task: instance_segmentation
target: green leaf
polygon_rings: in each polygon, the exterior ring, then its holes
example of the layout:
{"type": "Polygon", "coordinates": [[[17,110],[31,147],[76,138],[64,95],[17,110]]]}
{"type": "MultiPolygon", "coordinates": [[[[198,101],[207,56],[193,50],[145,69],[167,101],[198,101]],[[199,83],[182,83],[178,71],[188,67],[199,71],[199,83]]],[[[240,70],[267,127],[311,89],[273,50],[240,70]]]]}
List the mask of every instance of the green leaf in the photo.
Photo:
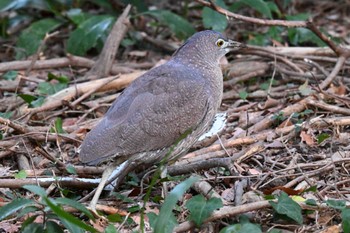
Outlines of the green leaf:
{"type": "Polygon", "coordinates": [[[320,144],[327,139],[330,138],[330,135],[326,133],[321,133],[321,134],[317,136],[317,140],[318,144],[320,144]]]}
{"type": "Polygon", "coordinates": [[[25,179],[27,176],[27,174],[25,170],[21,170],[13,176],[17,179],[25,179]]]}
{"type": "Polygon", "coordinates": [[[301,212],[301,207],[286,194],[287,193],[281,192],[281,194],[278,198],[278,202],[276,203],[272,201],[269,202],[275,211],[279,214],[284,215],[292,219],[298,223],[301,224],[303,223],[303,220],[301,212]]]}
{"type": "Polygon", "coordinates": [[[77,55],[81,55],[79,56],[85,55],[88,50],[94,47],[96,47],[98,40],[104,40],[108,35],[110,29],[115,19],[114,17],[107,15],[97,15],[99,16],[94,16],[81,23],[78,28],[71,33],[67,42],[67,52],[77,55]]]}
{"type": "MultiPolygon", "coordinates": [[[[33,215],[30,215],[30,217],[27,217],[24,222],[23,222],[21,226],[23,232],[23,228],[24,229],[29,225],[33,223],[39,215],[37,214],[33,215]]],[[[20,218],[18,215],[17,218],[20,218]]]]}
{"type": "Polygon", "coordinates": [[[246,100],[249,94],[244,90],[239,92],[239,96],[242,100],[246,100]]]}
{"type": "MultiPolygon", "coordinates": [[[[177,220],[173,213],[171,211],[171,214],[168,220],[168,222],[167,224],[161,233],[169,233],[173,232],[174,227],[179,224],[178,223],[177,220]]],[[[147,213],[147,215],[149,219],[150,225],[153,229],[155,229],[156,223],[159,218],[161,218],[161,217],[156,215],[155,213],[151,212],[147,213]]]]}
{"type": "Polygon", "coordinates": [[[160,233],[167,232],[172,232],[172,230],[174,226],[173,225],[169,227],[169,219],[171,219],[173,215],[172,211],[174,208],[178,200],[183,196],[187,189],[189,189],[191,185],[195,182],[199,180],[199,178],[197,177],[192,176],[189,178],[177,185],[175,187],[169,194],[165,200],[163,205],[160,210],[159,215],[159,216],[156,221],[154,228],[154,232],[160,233]],[[167,227],[172,229],[167,229],[171,231],[164,231],[167,227]]]}
{"type": "Polygon", "coordinates": [[[41,0],[1,0],[0,3],[0,12],[6,11],[19,9],[24,8],[35,8],[41,10],[49,10],[47,2],[49,1],[41,0]]]}
{"type": "Polygon", "coordinates": [[[66,171],[71,174],[77,175],[77,172],[74,166],[70,165],[67,165],[66,167],[66,171]]]}
{"type": "Polygon", "coordinates": [[[12,111],[8,112],[3,112],[5,113],[1,112],[0,113],[0,117],[7,119],[10,119],[13,115],[14,112],[12,111]]]}
{"type": "Polygon", "coordinates": [[[63,230],[56,222],[52,221],[47,221],[46,224],[46,228],[44,232],[45,233],[61,233],[65,232],[63,230]]]}
{"type": "Polygon", "coordinates": [[[32,95],[26,94],[18,94],[18,96],[22,98],[26,103],[31,104],[31,102],[37,99],[37,97],[32,95]]]}
{"type": "Polygon", "coordinates": [[[2,75],[2,78],[6,80],[15,80],[18,74],[18,71],[10,71],[6,72],[6,73],[2,75]]]}
{"type": "Polygon", "coordinates": [[[35,53],[40,45],[46,34],[59,27],[62,23],[62,21],[57,20],[53,18],[47,18],[35,22],[30,25],[30,27],[24,30],[23,31],[19,37],[17,43],[17,47],[21,48],[16,51],[16,59],[20,59],[26,56],[29,56],[35,53]]]}
{"type": "Polygon", "coordinates": [[[82,212],[83,213],[88,217],[93,220],[95,219],[91,212],[82,204],[74,200],[66,198],[56,198],[55,201],[58,205],[59,204],[70,206],[82,212]]]}
{"type": "Polygon", "coordinates": [[[56,83],[44,82],[40,82],[37,88],[39,93],[43,95],[52,95],[63,89],[67,88],[67,83],[56,83]]]}
{"type": "MultiPolygon", "coordinates": [[[[210,8],[206,7],[203,8],[202,14],[203,24],[205,28],[211,29],[216,31],[223,32],[226,28],[228,23],[227,20],[226,16],[217,12],[210,8]]],[[[227,9],[227,7],[224,2],[223,0],[218,0],[214,3],[219,6],[225,9],[227,9]]]]}
{"type": "Polygon", "coordinates": [[[164,10],[151,10],[153,11],[144,12],[144,14],[152,15],[158,19],[158,21],[167,26],[171,29],[171,31],[175,33],[175,34],[178,38],[183,39],[190,37],[191,35],[195,33],[195,30],[191,24],[185,19],[178,15],[171,12],[172,11],[164,10]]]}
{"type": "Polygon", "coordinates": [[[45,97],[41,96],[37,97],[37,99],[31,102],[29,106],[30,107],[36,108],[34,107],[41,107],[39,106],[43,105],[44,101],[45,101],[45,97]]]}
{"type": "Polygon", "coordinates": [[[43,224],[41,224],[33,222],[34,223],[32,223],[28,225],[23,229],[22,230],[21,232],[24,233],[42,233],[44,231],[44,227],[43,224]]]}
{"type": "Polygon", "coordinates": [[[233,4],[230,8],[231,11],[236,11],[241,8],[242,8],[242,5],[246,5],[250,7],[258,12],[263,15],[271,19],[272,19],[272,15],[271,12],[270,7],[265,1],[261,0],[242,0],[233,4]]]}
{"type": "Polygon", "coordinates": [[[341,213],[342,220],[342,224],[343,232],[346,233],[350,233],[350,209],[343,209],[341,213]]]}
{"type": "Polygon", "coordinates": [[[55,120],[54,127],[50,129],[50,132],[53,133],[63,134],[66,133],[63,129],[62,123],[62,119],[59,117],[55,120]]]}
{"type": "Polygon", "coordinates": [[[240,223],[231,225],[224,228],[219,232],[222,233],[261,233],[262,231],[260,227],[256,224],[254,224],[250,223],[247,217],[243,215],[241,215],[240,218],[240,223]]]}
{"type": "Polygon", "coordinates": [[[70,223],[71,223],[76,226],[90,232],[98,232],[96,229],[84,223],[84,222],[65,211],[60,207],[54,204],[50,199],[45,196],[43,199],[50,208],[61,220],[65,220],[70,223]]]}
{"type": "Polygon", "coordinates": [[[82,9],[78,8],[72,8],[74,9],[70,9],[66,12],[65,13],[69,19],[73,21],[76,25],[79,25],[91,17],[92,17],[92,15],[88,13],[83,12],[82,9]]]}
{"type": "Polygon", "coordinates": [[[33,200],[27,199],[18,198],[0,208],[0,221],[4,219],[14,213],[20,209],[30,205],[34,205],[35,204],[33,200]]]}
{"type": "Polygon", "coordinates": [[[112,214],[107,216],[107,219],[111,222],[119,222],[119,223],[123,222],[123,218],[120,214],[116,213],[117,214],[112,214]]]}
{"type": "Polygon", "coordinates": [[[24,185],[23,188],[28,190],[33,193],[40,196],[41,197],[46,197],[47,195],[45,189],[39,186],[35,185],[24,185]]]}
{"type": "Polygon", "coordinates": [[[208,200],[206,200],[204,196],[200,194],[193,197],[189,200],[187,201],[186,206],[189,211],[190,211],[189,220],[193,221],[196,225],[198,227],[203,223],[205,219],[207,219],[211,215],[213,211],[222,207],[223,205],[221,199],[213,197],[208,200]]]}
{"type": "Polygon", "coordinates": [[[305,202],[305,204],[312,206],[317,206],[317,204],[316,200],[312,199],[307,199],[305,202]]]}
{"type": "Polygon", "coordinates": [[[346,209],[346,201],[344,200],[340,200],[328,199],[327,201],[326,199],[326,204],[331,207],[335,209],[342,210],[346,209]]]}
{"type": "Polygon", "coordinates": [[[308,84],[308,80],[306,80],[304,84],[302,84],[299,88],[300,93],[304,96],[308,96],[313,92],[311,88],[310,88],[308,84]]]}
{"type": "Polygon", "coordinates": [[[55,80],[59,81],[59,83],[69,84],[67,83],[69,83],[69,79],[68,77],[63,75],[61,76],[57,76],[50,72],[48,74],[48,81],[55,80]]]}
{"type": "Polygon", "coordinates": [[[114,225],[110,224],[105,228],[105,229],[104,233],[117,233],[117,231],[114,225]]]}
{"type": "Polygon", "coordinates": [[[304,43],[311,43],[318,46],[318,47],[322,47],[326,46],[325,42],[324,42],[311,31],[305,28],[289,28],[288,31],[288,38],[291,44],[296,45],[301,45],[304,43]]]}
{"type": "Polygon", "coordinates": [[[34,212],[39,210],[39,208],[35,206],[27,206],[23,208],[17,215],[18,218],[20,218],[28,214],[29,213],[34,213],[34,212]]]}

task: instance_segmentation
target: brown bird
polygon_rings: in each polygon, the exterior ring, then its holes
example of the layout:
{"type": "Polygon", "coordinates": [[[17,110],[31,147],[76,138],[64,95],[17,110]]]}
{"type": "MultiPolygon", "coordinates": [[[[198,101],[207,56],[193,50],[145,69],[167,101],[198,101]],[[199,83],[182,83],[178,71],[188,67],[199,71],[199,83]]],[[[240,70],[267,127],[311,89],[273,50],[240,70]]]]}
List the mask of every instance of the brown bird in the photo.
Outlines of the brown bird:
{"type": "Polygon", "coordinates": [[[107,160],[112,161],[112,165],[108,167],[103,174],[100,184],[90,205],[91,209],[95,210],[95,206],[106,181],[115,167],[123,163],[118,179],[122,179],[129,171],[140,165],[151,166],[166,157],[166,160],[174,159],[184,154],[211,125],[222,99],[223,87],[223,76],[220,68],[219,61],[227,52],[244,47],[242,44],[225,38],[222,34],[214,31],[207,30],[196,33],[185,42],[174,54],[168,62],[160,66],[153,68],[131,83],[115,101],[103,118],[94,129],[89,132],[81,146],[80,158],[83,163],[94,165],[107,160]]]}

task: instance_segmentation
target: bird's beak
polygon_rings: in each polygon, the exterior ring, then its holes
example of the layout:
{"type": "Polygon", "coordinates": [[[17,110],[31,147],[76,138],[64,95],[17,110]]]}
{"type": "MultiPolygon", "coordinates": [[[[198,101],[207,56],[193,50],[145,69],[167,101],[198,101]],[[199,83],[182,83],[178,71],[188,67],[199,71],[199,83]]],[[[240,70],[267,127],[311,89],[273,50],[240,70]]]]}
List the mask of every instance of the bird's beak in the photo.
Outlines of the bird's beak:
{"type": "Polygon", "coordinates": [[[229,39],[228,42],[229,43],[227,47],[228,48],[232,51],[232,50],[236,50],[248,47],[245,45],[245,44],[237,42],[238,41],[234,41],[229,39]]]}

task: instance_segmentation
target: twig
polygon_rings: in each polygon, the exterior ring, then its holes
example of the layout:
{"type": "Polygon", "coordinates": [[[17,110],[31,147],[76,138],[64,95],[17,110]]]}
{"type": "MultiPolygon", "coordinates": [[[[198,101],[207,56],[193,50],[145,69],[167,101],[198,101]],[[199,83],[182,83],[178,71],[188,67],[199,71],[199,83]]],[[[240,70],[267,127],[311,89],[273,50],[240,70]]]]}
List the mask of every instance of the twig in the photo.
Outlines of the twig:
{"type": "Polygon", "coordinates": [[[116,54],[119,46],[127,31],[130,23],[128,19],[128,15],[131,8],[131,6],[129,3],[114,25],[105,43],[102,51],[98,59],[90,71],[86,74],[84,78],[92,77],[94,79],[98,79],[110,75],[110,71],[116,54]]]}

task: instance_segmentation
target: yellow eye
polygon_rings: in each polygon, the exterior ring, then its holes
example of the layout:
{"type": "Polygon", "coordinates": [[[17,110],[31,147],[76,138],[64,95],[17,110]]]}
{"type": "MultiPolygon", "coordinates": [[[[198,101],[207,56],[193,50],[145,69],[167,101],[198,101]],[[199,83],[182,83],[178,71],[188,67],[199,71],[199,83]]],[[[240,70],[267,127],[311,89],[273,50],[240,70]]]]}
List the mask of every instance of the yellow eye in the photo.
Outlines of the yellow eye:
{"type": "Polygon", "coordinates": [[[224,44],[224,40],[220,39],[216,41],[216,45],[219,47],[223,46],[224,44]]]}

